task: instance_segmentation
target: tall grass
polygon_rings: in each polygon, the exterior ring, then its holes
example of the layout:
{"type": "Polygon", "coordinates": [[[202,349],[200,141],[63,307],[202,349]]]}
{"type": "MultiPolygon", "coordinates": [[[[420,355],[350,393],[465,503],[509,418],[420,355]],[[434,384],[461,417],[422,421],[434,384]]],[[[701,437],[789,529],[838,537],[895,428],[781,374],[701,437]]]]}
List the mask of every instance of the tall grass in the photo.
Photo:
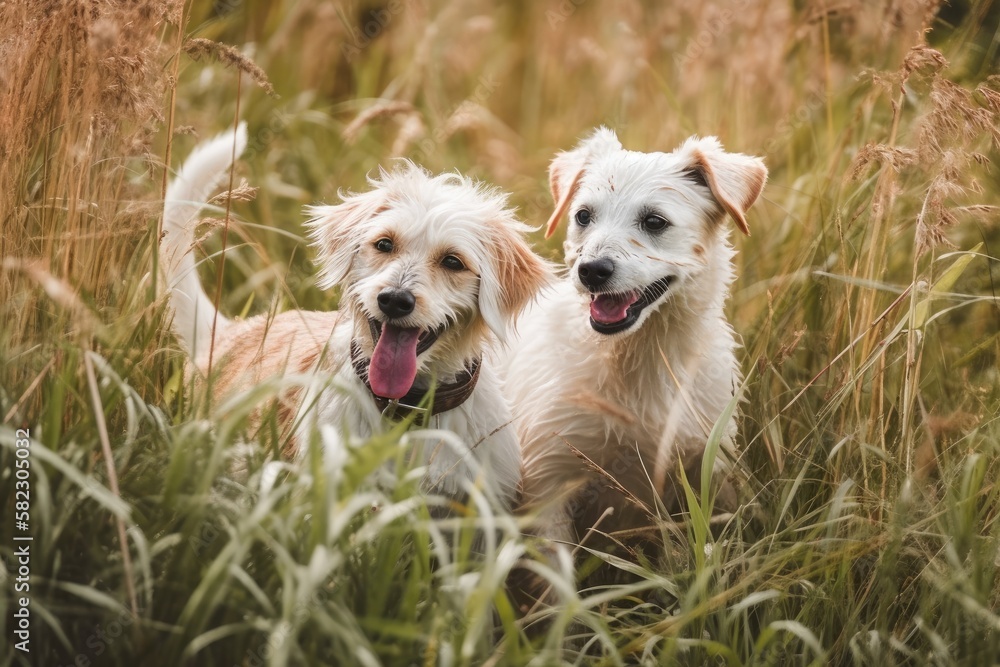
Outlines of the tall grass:
{"type": "MultiPolygon", "coordinates": [[[[834,3],[470,2],[329,3],[312,0],[267,3],[21,2],[0,9],[0,468],[3,508],[0,554],[12,561],[14,428],[32,432],[32,654],[14,650],[10,622],[16,599],[11,575],[2,580],[3,664],[254,665],[990,664],[1000,655],[998,494],[1000,447],[998,156],[1000,9],[995,1],[834,3]],[[460,169],[511,190],[525,220],[540,225],[549,211],[546,162],[596,123],[613,125],[630,148],[670,149],[691,133],[718,134],[729,149],[765,155],[772,180],[751,217],[752,238],[737,239],[739,276],[728,311],[744,341],[745,397],[740,441],[745,503],[727,522],[714,524],[696,500],[684,521],[664,527],[665,548],[637,563],[583,548],[585,572],[601,562],[620,576],[587,579],[583,591],[544,569],[569,602],[534,614],[548,623],[541,637],[528,632],[504,593],[506,573],[536,546],[520,537],[519,519],[494,513],[476,496],[446,520],[406,470],[376,485],[372,473],[406,446],[402,432],[371,442],[334,470],[315,457],[286,466],[274,487],[260,485],[262,465],[281,450],[281,432],[271,421],[248,437],[247,415],[295,377],[202,410],[183,379],[183,357],[168,329],[156,266],[161,198],[168,171],[198,140],[231,125],[237,115],[250,121],[251,143],[239,175],[260,190],[232,203],[224,271],[218,274],[223,212],[208,212],[202,270],[206,286],[221,280],[222,309],[233,316],[295,307],[333,308],[337,297],[314,289],[300,206],[364,185],[365,172],[398,156],[410,156],[433,170],[460,169]],[[482,530],[490,538],[477,554],[472,539],[482,530]]],[[[537,236],[538,251],[558,258],[558,244],[537,236]]]]}

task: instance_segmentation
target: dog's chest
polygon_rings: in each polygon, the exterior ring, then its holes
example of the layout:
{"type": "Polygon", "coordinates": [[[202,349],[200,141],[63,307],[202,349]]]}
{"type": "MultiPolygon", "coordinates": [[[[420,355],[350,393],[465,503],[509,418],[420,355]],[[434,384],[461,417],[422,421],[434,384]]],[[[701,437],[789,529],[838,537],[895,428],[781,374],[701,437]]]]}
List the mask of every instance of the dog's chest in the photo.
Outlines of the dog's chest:
{"type": "MultiPolygon", "coordinates": [[[[507,406],[500,393],[495,371],[489,367],[484,367],[477,385],[467,400],[459,406],[429,418],[426,429],[416,428],[406,434],[409,464],[425,468],[424,483],[432,491],[456,497],[467,492],[468,484],[478,484],[491,487],[489,492],[505,506],[511,505],[520,481],[520,452],[507,406]]],[[[334,386],[321,393],[317,401],[316,416],[320,424],[339,425],[350,438],[344,440],[337,429],[327,429],[323,441],[328,454],[333,449],[336,460],[343,460],[349,448],[359,446],[373,436],[393,428],[395,423],[383,415],[370,394],[347,362],[342,362],[335,372],[334,386]]]]}
{"type": "Polygon", "coordinates": [[[639,452],[643,459],[650,460],[665,447],[670,448],[674,440],[687,440],[705,436],[691,392],[681,390],[661,368],[646,367],[629,373],[622,373],[620,367],[608,372],[591,384],[592,389],[568,393],[564,398],[566,405],[578,408],[566,409],[563,414],[573,415],[566,429],[570,442],[594,460],[608,462],[618,456],[620,450],[639,452]]]}
{"type": "Polygon", "coordinates": [[[518,422],[522,443],[529,461],[564,457],[568,445],[607,470],[626,452],[635,452],[641,460],[640,469],[684,449],[702,449],[711,430],[731,400],[738,376],[732,332],[718,314],[695,321],[667,323],[662,317],[651,318],[636,335],[616,340],[599,337],[579,316],[579,306],[570,295],[560,294],[529,314],[508,360],[506,384],[518,422]]]}

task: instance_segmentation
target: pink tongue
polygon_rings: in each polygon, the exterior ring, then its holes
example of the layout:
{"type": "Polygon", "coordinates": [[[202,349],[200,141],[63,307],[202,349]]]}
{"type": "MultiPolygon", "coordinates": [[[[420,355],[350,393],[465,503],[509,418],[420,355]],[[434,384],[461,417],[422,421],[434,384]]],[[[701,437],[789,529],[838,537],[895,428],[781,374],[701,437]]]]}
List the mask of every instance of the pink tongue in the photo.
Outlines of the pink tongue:
{"type": "Polygon", "coordinates": [[[373,392],[380,397],[391,399],[397,399],[405,396],[414,383],[417,370],[416,349],[420,332],[418,328],[401,328],[385,323],[373,353],[369,368],[369,383],[373,392]]]}
{"type": "Polygon", "coordinates": [[[627,315],[627,309],[638,300],[638,295],[634,294],[627,295],[597,295],[592,301],[590,305],[591,317],[597,322],[604,324],[612,324],[624,320],[627,315]]]}

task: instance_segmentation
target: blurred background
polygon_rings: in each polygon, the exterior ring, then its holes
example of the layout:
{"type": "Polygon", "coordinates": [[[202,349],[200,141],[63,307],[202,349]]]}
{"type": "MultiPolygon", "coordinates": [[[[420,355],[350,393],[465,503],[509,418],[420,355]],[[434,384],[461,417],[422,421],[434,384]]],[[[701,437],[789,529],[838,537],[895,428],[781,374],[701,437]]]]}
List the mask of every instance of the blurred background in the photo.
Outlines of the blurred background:
{"type": "MultiPolygon", "coordinates": [[[[253,608],[289,582],[250,574],[264,592],[213,598],[196,622],[185,602],[206,575],[180,548],[203,523],[235,522],[241,512],[209,498],[226,473],[218,452],[234,444],[239,425],[220,435],[197,430],[199,410],[186,399],[182,354],[168,330],[157,269],[160,213],[166,180],[198,142],[247,119],[251,143],[237,169],[232,215],[208,208],[199,241],[203,282],[211,294],[221,281],[222,311],[237,316],[294,308],[334,309],[338,295],[314,288],[313,252],[304,240],[302,206],[366,188],[366,175],[405,156],[433,171],[457,170],[506,189],[524,221],[541,226],[551,211],[546,171],[549,160],[601,123],[615,129],[627,149],[669,151],[693,134],[717,135],[728,150],[763,156],[771,172],[768,186],[749,216],[752,237],[733,235],[739,268],[727,312],[741,337],[748,381],[740,441],[748,492],[759,510],[708,564],[692,546],[670,572],[692,571],[690,596],[620,621],[604,655],[627,660],[649,636],[670,636],[657,660],[677,659],[678,636],[697,648],[708,628],[738,663],[786,655],[826,662],[935,659],[940,664],[997,654],[998,462],[1000,394],[999,228],[1000,6],[993,0],[723,0],[349,1],[317,0],[153,2],[16,0],[0,4],[0,413],[6,428],[29,426],[42,452],[37,577],[54,659],[71,659],[98,619],[119,613],[130,582],[114,526],[125,517],[158,550],[135,585],[160,606],[143,605],[141,632],[108,653],[118,660],[154,655],[158,637],[174,637],[159,660],[193,660],[209,644],[215,659],[253,665],[243,652],[282,614],[261,611],[255,626],[210,634],[241,617],[234,600],[253,608]],[[100,434],[111,446],[124,504],[92,490],[109,486],[100,434]],[[733,583],[749,571],[772,573],[742,590],[733,583]],[[729,613],[724,605],[756,592],[758,602],[729,613]],[[681,619],[667,631],[657,624],[665,613],[681,619]],[[758,638],[789,635],[779,649],[758,638]],[[223,228],[227,227],[225,264],[220,273],[223,228]]],[[[465,641],[432,610],[399,617],[357,594],[344,607],[362,621],[342,646],[365,644],[379,660],[403,664],[396,641],[418,652],[465,641]],[[392,617],[396,635],[365,622],[392,617]]],[[[384,574],[376,557],[364,575],[410,591],[439,585],[384,574]]],[[[300,565],[324,538],[308,531],[309,539],[280,538],[300,565]]],[[[531,237],[538,252],[559,261],[562,240],[531,237]]],[[[281,445],[263,433],[262,451],[278,451],[281,445]]],[[[528,640],[507,628],[511,645],[528,647],[528,640]]],[[[298,510],[285,508],[281,520],[294,527],[298,510]]],[[[6,472],[13,455],[5,443],[0,460],[6,472]]]]}

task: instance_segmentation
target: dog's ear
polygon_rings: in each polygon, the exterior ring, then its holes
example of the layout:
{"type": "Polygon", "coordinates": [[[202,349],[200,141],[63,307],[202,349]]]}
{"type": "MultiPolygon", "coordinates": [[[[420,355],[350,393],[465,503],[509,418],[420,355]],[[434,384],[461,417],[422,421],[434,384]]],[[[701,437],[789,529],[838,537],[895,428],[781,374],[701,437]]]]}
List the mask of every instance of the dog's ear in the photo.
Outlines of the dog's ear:
{"type": "Polygon", "coordinates": [[[489,239],[491,246],[487,260],[480,269],[479,304],[480,312],[487,325],[500,341],[505,341],[508,327],[515,322],[518,316],[544,286],[549,284],[553,276],[551,266],[535,254],[523,238],[510,224],[501,221],[493,225],[489,239]]]}
{"type": "Polygon", "coordinates": [[[387,208],[386,193],[383,189],[377,188],[368,192],[342,196],[342,204],[307,206],[304,211],[310,219],[306,222],[309,237],[318,251],[317,263],[320,268],[317,286],[323,289],[329,289],[341,282],[350,271],[359,243],[359,233],[365,222],[387,208]]]}
{"type": "Polygon", "coordinates": [[[561,152],[552,161],[549,168],[550,188],[555,208],[546,225],[545,239],[551,237],[574,197],[581,178],[589,162],[595,157],[614,150],[620,150],[622,147],[614,132],[606,127],[600,127],[571,151],[561,152]]]}
{"type": "Polygon", "coordinates": [[[726,153],[716,137],[696,138],[692,137],[681,147],[680,152],[687,155],[690,165],[687,170],[696,181],[706,186],[723,210],[731,216],[741,231],[749,237],[750,233],[745,214],[761,193],[766,182],[768,171],[761,158],[735,153],[726,153]]]}

